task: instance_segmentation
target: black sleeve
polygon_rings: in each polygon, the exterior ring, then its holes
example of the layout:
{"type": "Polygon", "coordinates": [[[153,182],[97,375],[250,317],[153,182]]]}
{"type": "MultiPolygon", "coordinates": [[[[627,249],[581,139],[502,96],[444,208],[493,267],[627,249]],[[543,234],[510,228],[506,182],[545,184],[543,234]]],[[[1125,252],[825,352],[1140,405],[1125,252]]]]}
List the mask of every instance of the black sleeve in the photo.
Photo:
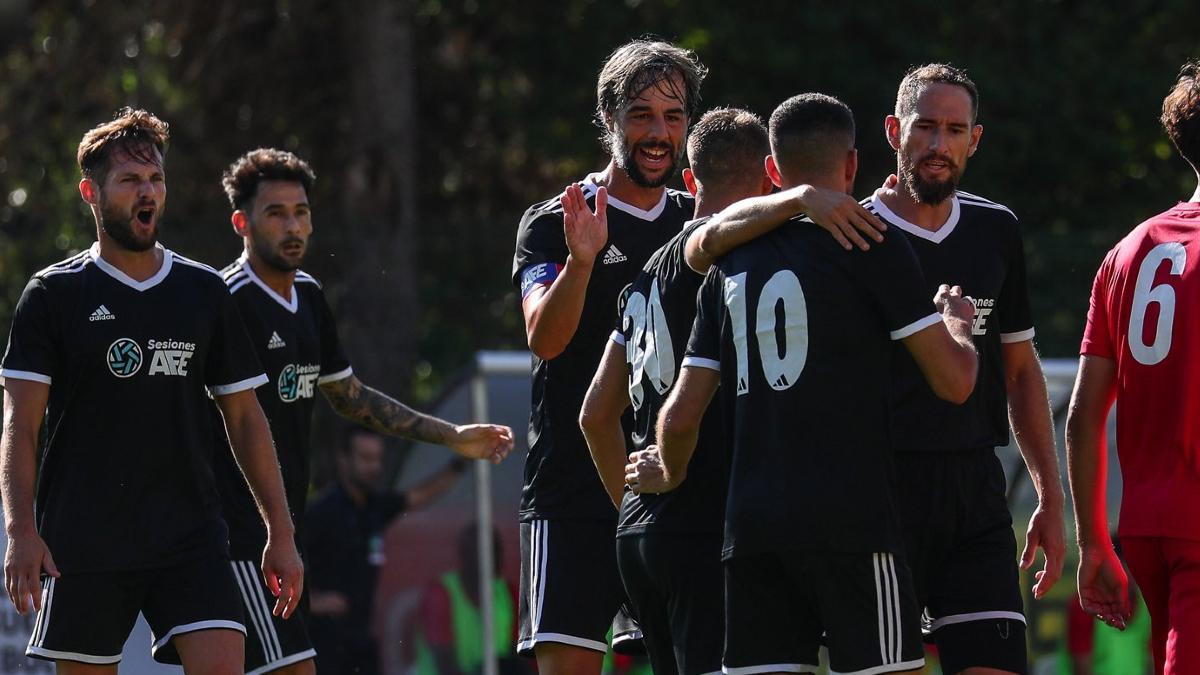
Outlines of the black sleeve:
{"type": "Polygon", "coordinates": [[[856,276],[873,297],[885,320],[891,339],[898,341],[942,320],[928,291],[919,262],[906,236],[897,228],[889,228],[884,235],[884,241],[865,252],[856,251],[847,253],[857,264],[856,276]]]}
{"type": "Polygon", "coordinates": [[[318,315],[321,344],[320,348],[321,354],[319,384],[338,381],[350,376],[353,372],[351,365],[342,348],[335,320],[323,292],[318,288],[314,294],[315,298],[315,305],[318,315]]]}
{"type": "Polygon", "coordinates": [[[552,203],[554,207],[543,204],[533,206],[524,214],[518,229],[512,273],[512,283],[520,289],[523,297],[533,284],[553,281],[559,268],[565,264],[569,252],[565,241],[562,210],[555,199],[552,203]]]}
{"type": "Polygon", "coordinates": [[[698,292],[696,315],[682,365],[704,367],[716,370],[720,369],[721,328],[724,320],[725,309],[723,298],[724,275],[718,266],[714,265],[709,270],[705,280],[698,292]]]}
{"type": "Polygon", "coordinates": [[[15,310],[6,351],[0,366],[0,378],[26,379],[50,385],[62,361],[61,342],[52,317],[49,294],[42,279],[36,277],[31,279],[24,290],[15,310]]]}
{"type": "Polygon", "coordinates": [[[217,280],[220,292],[213,292],[211,301],[219,306],[213,310],[213,337],[205,365],[205,383],[213,396],[222,396],[257,387],[268,381],[259,361],[232,294],[217,280]]]}
{"type": "Polygon", "coordinates": [[[1034,338],[1034,330],[1027,283],[1025,252],[1019,226],[1014,222],[1010,227],[1008,234],[1009,239],[1007,249],[1007,269],[1004,283],[997,301],[1001,342],[1018,342],[1034,338]]]}

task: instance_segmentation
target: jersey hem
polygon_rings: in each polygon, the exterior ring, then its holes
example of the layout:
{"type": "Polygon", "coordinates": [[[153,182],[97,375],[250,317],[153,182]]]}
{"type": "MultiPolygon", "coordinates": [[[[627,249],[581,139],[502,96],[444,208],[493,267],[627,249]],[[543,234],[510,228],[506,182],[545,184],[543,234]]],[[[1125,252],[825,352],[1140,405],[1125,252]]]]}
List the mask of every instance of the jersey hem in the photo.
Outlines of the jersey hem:
{"type": "Polygon", "coordinates": [[[697,367],[717,371],[721,370],[719,361],[717,360],[696,356],[685,356],[681,363],[681,367],[697,367]]]}
{"type": "Polygon", "coordinates": [[[26,371],[11,369],[0,369],[0,383],[7,378],[39,382],[48,385],[52,384],[52,380],[51,376],[31,371],[26,371]]]}
{"type": "Polygon", "coordinates": [[[819,672],[819,666],[812,664],[764,664],[754,666],[736,667],[722,666],[722,672],[726,675],[755,675],[781,672],[788,673],[807,673],[814,674],[819,672]]]}
{"type": "Polygon", "coordinates": [[[170,641],[175,636],[202,630],[219,629],[225,629],[234,630],[246,635],[247,631],[243,624],[227,620],[206,620],[178,626],[171,629],[161,638],[154,643],[151,651],[153,655],[170,641]]]}
{"type": "Polygon", "coordinates": [[[277,660],[255,669],[247,672],[246,675],[262,675],[268,672],[279,669],[316,657],[316,649],[310,648],[304,651],[299,652],[277,660]]]}
{"type": "Polygon", "coordinates": [[[982,612],[976,612],[952,615],[935,619],[931,622],[930,631],[935,631],[944,626],[969,622],[996,619],[1008,619],[1017,620],[1023,623],[1027,623],[1025,616],[1019,612],[1007,611],[984,611],[982,612]]]}
{"type": "Polygon", "coordinates": [[[891,663],[859,670],[846,672],[830,670],[830,675],[881,675],[888,673],[907,671],[923,667],[925,663],[924,657],[918,659],[904,662],[891,663]]]}
{"type": "Polygon", "coordinates": [[[903,327],[896,330],[890,331],[889,336],[892,341],[901,340],[917,333],[943,320],[940,313],[934,312],[903,327]]]}
{"type": "Polygon", "coordinates": [[[121,654],[113,656],[99,656],[70,652],[44,649],[40,647],[28,646],[25,651],[25,655],[43,660],[66,660],[95,665],[110,665],[119,663],[122,658],[121,654]]]}
{"type": "Polygon", "coordinates": [[[608,651],[608,646],[603,642],[586,639],[559,633],[537,633],[533,637],[522,639],[518,644],[517,648],[519,652],[527,652],[532,650],[538,643],[543,642],[566,644],[604,653],[608,651]]]}
{"type": "Polygon", "coordinates": [[[268,379],[265,374],[260,373],[259,375],[237,382],[229,384],[219,385],[208,387],[213,396],[222,396],[256,388],[268,382],[268,379]]]}

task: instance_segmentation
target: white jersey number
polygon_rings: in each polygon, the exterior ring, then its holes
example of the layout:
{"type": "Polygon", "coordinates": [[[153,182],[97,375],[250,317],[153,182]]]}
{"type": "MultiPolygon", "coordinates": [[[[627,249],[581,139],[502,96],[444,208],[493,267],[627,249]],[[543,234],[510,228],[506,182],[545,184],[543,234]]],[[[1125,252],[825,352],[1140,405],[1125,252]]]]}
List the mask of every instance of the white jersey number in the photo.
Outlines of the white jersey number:
{"type": "MultiPolygon", "coordinates": [[[[764,286],[755,313],[755,333],[764,377],[773,390],[780,391],[790,388],[796,381],[805,366],[809,343],[806,300],[798,279],[791,270],[782,270],[775,273],[764,286]]],[[[737,377],[736,393],[741,396],[749,391],[748,335],[749,331],[746,292],[746,272],[726,278],[724,286],[724,300],[729,312],[736,357],[737,377]]]]}
{"type": "Polygon", "coordinates": [[[1160,244],[1151,249],[1140,266],[1136,280],[1128,334],[1130,351],[1135,360],[1144,365],[1155,365],[1164,360],[1170,352],[1176,301],[1174,288],[1168,284],[1153,285],[1154,277],[1163,260],[1170,260],[1169,275],[1182,276],[1186,262],[1186,250],[1180,243],[1170,242],[1160,244]],[[1146,315],[1151,304],[1158,304],[1159,312],[1153,341],[1148,345],[1144,342],[1144,331],[1146,315]]]}
{"type": "Polygon", "coordinates": [[[644,379],[648,378],[651,384],[660,395],[665,395],[672,385],[676,375],[676,362],[669,329],[663,308],[657,278],[652,281],[649,299],[638,292],[631,293],[627,301],[625,316],[631,323],[631,339],[626,342],[626,360],[630,367],[630,378],[629,391],[631,402],[635,409],[639,409],[644,401],[644,379]]]}

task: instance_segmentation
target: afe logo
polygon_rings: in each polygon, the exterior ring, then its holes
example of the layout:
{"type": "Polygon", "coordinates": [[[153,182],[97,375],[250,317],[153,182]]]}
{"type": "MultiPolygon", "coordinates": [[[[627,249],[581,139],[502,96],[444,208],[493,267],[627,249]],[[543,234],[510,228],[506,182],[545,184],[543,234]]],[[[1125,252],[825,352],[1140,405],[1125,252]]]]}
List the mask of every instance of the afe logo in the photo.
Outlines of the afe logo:
{"type": "Polygon", "coordinates": [[[298,366],[289,363],[280,373],[277,383],[278,395],[283,402],[292,402],[300,398],[312,398],[315,392],[315,385],[319,375],[320,365],[306,365],[298,366]]]}
{"type": "Polygon", "coordinates": [[[111,373],[119,378],[129,378],[138,372],[143,360],[142,352],[136,342],[128,338],[120,338],[112,343],[107,351],[107,363],[111,373]]]}

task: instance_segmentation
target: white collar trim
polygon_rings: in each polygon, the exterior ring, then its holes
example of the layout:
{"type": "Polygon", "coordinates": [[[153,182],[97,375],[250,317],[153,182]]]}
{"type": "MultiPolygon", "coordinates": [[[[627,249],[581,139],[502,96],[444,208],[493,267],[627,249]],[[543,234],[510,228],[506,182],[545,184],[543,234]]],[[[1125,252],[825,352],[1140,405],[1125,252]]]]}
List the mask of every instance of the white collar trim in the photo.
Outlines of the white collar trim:
{"type": "Polygon", "coordinates": [[[158,271],[151,277],[143,281],[137,281],[101,257],[99,243],[95,241],[89,251],[89,256],[99,269],[118,281],[140,292],[147,290],[157,285],[167,277],[172,267],[174,254],[159,243],[155,243],[155,247],[163,252],[162,262],[158,271]]]}
{"type": "Polygon", "coordinates": [[[244,252],[239,259],[242,269],[250,280],[264,291],[268,296],[290,312],[294,314],[298,311],[298,294],[293,283],[290,289],[290,293],[291,297],[290,301],[281,296],[261,279],[254,271],[244,252]]]}
{"type": "Polygon", "coordinates": [[[893,224],[908,233],[936,244],[941,242],[953,232],[960,220],[960,203],[956,193],[951,198],[952,205],[950,214],[945,223],[935,231],[928,230],[906,220],[894,213],[883,201],[880,197],[881,189],[875,191],[872,197],[872,204],[876,209],[889,223],[893,224]]]}
{"type": "MultiPolygon", "coordinates": [[[[609,193],[607,202],[609,206],[616,208],[645,221],[654,221],[664,212],[667,202],[667,190],[664,186],[658,205],[647,211],[622,201],[609,193]]],[[[593,173],[586,176],[582,181],[585,196],[593,196],[599,187],[597,182],[598,174],[593,173]]]]}

